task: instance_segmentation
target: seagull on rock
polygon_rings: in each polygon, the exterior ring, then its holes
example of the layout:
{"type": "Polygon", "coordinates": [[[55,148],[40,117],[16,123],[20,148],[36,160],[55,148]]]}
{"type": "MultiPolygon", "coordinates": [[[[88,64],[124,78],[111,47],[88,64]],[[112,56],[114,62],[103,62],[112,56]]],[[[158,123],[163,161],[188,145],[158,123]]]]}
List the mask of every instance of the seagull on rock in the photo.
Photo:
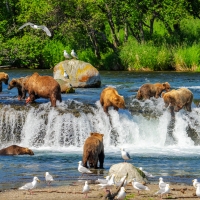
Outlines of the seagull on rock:
{"type": "Polygon", "coordinates": [[[78,59],[78,57],[74,50],[71,51],[71,56],[74,58],[78,59]]]}
{"type": "Polygon", "coordinates": [[[66,59],[70,59],[71,57],[66,51],[65,49],[64,52],[64,56],[66,59]]]}
{"type": "Polygon", "coordinates": [[[83,174],[82,175],[82,177],[84,173],[88,173],[86,174],[91,173],[92,173],[90,170],[85,167],[83,167],[82,162],[82,161],[77,162],[79,163],[78,167],[78,171],[83,174]]]}
{"type": "Polygon", "coordinates": [[[64,70],[64,78],[69,79],[69,75],[66,73],[66,70],[64,70]]]}
{"type": "Polygon", "coordinates": [[[52,175],[49,174],[49,172],[46,172],[45,175],[45,179],[47,184],[50,185],[52,181],[53,183],[54,179],[53,179],[52,175]]]}
{"type": "Polygon", "coordinates": [[[24,28],[24,27],[29,25],[31,28],[36,29],[41,29],[46,32],[46,34],[50,37],[51,37],[51,33],[47,27],[43,25],[36,25],[30,22],[28,22],[24,24],[19,28],[19,30],[23,28],[24,28]]]}
{"type": "Polygon", "coordinates": [[[132,159],[131,158],[128,152],[125,151],[124,148],[121,148],[121,152],[122,158],[124,159],[124,163],[126,160],[132,159]]]}
{"type": "Polygon", "coordinates": [[[146,171],[144,171],[142,167],[139,167],[140,170],[144,173],[146,177],[154,177],[152,174],[146,171]]]}
{"type": "Polygon", "coordinates": [[[139,191],[142,190],[151,190],[149,188],[141,183],[137,182],[136,179],[133,179],[132,185],[137,191],[138,189],[138,194],[139,196],[139,191]]]}
{"type": "Polygon", "coordinates": [[[41,182],[40,181],[37,177],[34,177],[32,182],[28,183],[27,183],[23,186],[18,189],[21,190],[27,190],[31,193],[29,194],[32,194],[32,189],[36,188],[37,184],[37,182],[41,182]]]}
{"type": "Polygon", "coordinates": [[[85,198],[89,197],[87,195],[87,193],[89,193],[90,188],[87,181],[85,181],[85,186],[84,184],[83,191],[82,191],[84,195],[85,193],[85,198]]]}

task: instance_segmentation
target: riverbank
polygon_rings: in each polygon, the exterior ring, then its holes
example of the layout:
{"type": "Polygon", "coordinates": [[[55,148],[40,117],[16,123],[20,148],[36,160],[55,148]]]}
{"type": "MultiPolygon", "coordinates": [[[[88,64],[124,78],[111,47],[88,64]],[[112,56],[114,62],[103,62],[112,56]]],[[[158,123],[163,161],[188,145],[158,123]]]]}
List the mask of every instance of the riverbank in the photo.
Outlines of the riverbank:
{"type": "MultiPolygon", "coordinates": [[[[0,192],[0,200],[22,200],[26,199],[37,200],[41,200],[45,199],[52,200],[59,200],[63,199],[76,200],[85,199],[85,195],[81,193],[84,183],[85,182],[75,182],[67,186],[63,186],[55,187],[52,186],[48,187],[40,188],[39,187],[33,190],[33,194],[31,194],[27,191],[23,191],[15,189],[8,190],[0,192]]],[[[167,198],[164,194],[163,199],[182,199],[186,200],[197,199],[196,192],[195,188],[191,185],[174,184],[170,184],[170,192],[167,198]]],[[[138,195],[138,192],[133,188],[131,183],[126,186],[126,194],[127,192],[126,200],[153,200],[160,199],[160,196],[155,194],[158,190],[158,184],[151,183],[147,185],[150,190],[148,191],[140,191],[140,195],[138,195]]],[[[91,200],[104,199],[106,194],[104,189],[99,189],[99,185],[90,183],[90,191],[88,194],[88,199],[91,200]]],[[[113,193],[115,190],[113,188],[113,193]]]]}

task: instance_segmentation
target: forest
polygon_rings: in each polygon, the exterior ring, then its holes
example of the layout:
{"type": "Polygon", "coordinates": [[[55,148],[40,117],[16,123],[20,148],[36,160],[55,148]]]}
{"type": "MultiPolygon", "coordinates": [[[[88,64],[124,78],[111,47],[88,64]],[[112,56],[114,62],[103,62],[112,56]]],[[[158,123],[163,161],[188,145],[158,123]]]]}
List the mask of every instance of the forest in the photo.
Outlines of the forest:
{"type": "Polygon", "coordinates": [[[52,68],[58,63],[64,60],[63,51],[66,50],[69,54],[73,48],[81,60],[90,63],[99,70],[126,70],[139,71],[143,70],[156,71],[172,70],[177,71],[192,71],[196,72],[200,71],[200,0],[95,0],[0,0],[0,66],[7,65],[32,69],[37,68],[52,68]],[[42,29],[34,29],[29,26],[19,29],[24,24],[28,22],[38,25],[44,25],[51,31],[51,38],[42,29]]]}

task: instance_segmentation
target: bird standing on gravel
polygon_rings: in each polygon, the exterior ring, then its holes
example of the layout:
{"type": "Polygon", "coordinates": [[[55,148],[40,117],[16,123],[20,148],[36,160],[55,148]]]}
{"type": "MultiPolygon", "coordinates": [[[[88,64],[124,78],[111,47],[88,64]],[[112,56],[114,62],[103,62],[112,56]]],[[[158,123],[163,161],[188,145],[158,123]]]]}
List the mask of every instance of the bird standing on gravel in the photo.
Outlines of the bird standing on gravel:
{"type": "Polygon", "coordinates": [[[47,185],[50,185],[52,181],[53,183],[54,179],[53,179],[52,175],[48,174],[50,173],[48,172],[45,173],[45,178],[47,185]]]}

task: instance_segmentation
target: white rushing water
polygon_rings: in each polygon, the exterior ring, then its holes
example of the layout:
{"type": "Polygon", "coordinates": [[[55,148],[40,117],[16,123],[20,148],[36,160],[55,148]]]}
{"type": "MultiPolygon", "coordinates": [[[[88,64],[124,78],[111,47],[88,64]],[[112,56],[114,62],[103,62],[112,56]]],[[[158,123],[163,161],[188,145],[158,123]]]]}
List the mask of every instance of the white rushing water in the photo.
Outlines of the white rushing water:
{"type": "MultiPolygon", "coordinates": [[[[98,132],[104,134],[104,143],[106,152],[111,153],[119,150],[120,147],[124,147],[131,153],[158,153],[171,154],[172,152],[176,152],[176,154],[199,154],[200,147],[196,145],[190,135],[188,135],[188,126],[194,130],[198,140],[200,129],[199,108],[194,108],[191,113],[189,113],[183,110],[175,114],[175,122],[171,132],[173,136],[167,144],[166,141],[169,137],[169,124],[171,119],[171,115],[167,109],[163,109],[164,105],[162,99],[160,99],[155,102],[151,101],[139,102],[142,108],[146,106],[151,108],[151,113],[147,116],[140,114],[131,114],[129,110],[119,110],[119,112],[112,109],[109,110],[110,117],[105,114],[98,100],[95,107],[90,106],[90,110],[94,113],[83,111],[81,107],[83,104],[79,102],[75,102],[75,110],[78,110],[76,117],[73,113],[66,110],[71,102],[63,102],[59,104],[57,108],[51,108],[49,103],[42,104],[37,108],[32,107],[26,110],[15,110],[9,106],[5,106],[1,109],[0,116],[0,127],[2,131],[1,138],[1,147],[7,146],[9,144],[17,144],[35,149],[46,149],[56,151],[68,149],[76,151],[81,151],[85,140],[91,132],[98,132]],[[154,116],[151,116],[153,112],[154,116]]],[[[130,103],[133,103],[138,100],[134,100],[130,103]]]]}

